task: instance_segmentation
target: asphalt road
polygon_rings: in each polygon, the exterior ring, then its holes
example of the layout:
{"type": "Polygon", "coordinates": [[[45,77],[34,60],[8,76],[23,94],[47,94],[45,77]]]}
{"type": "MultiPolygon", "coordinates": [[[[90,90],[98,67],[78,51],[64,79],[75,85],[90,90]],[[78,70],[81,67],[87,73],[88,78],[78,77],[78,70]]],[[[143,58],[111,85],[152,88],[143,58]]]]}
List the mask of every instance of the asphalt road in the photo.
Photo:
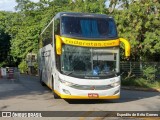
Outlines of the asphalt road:
{"type": "MultiPolygon", "coordinates": [[[[118,100],[74,100],[54,99],[51,90],[48,88],[40,85],[38,78],[39,77],[25,75],[21,75],[19,81],[17,80],[14,81],[6,79],[0,79],[0,111],[86,111],[86,116],[91,113],[87,113],[87,111],[160,111],[160,92],[149,92],[141,91],[121,90],[121,98],[118,100]]],[[[76,120],[77,119],[82,120],[86,119],[86,118],[82,117],[76,117],[76,120]]],[[[96,118],[96,120],[101,120],[106,118],[96,118]]],[[[75,118],[72,117],[73,118],[69,118],[70,120],[75,119],[75,118]]],[[[88,118],[87,119],[91,119],[95,120],[95,118],[88,118]]],[[[10,118],[11,120],[15,120],[15,118],[10,118]]],[[[61,119],[66,119],[66,116],[61,119]]],[[[45,118],[48,119],[54,119],[52,118],[45,118]]],[[[113,118],[111,119],[115,119],[117,118],[113,118]]]]}

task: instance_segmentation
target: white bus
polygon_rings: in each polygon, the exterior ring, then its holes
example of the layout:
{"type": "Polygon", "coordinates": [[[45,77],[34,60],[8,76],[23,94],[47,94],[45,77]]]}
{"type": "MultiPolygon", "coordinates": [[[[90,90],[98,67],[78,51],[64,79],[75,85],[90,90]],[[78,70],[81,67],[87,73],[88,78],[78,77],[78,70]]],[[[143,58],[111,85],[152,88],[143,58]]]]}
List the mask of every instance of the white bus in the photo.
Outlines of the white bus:
{"type": "Polygon", "coordinates": [[[56,15],[42,32],[40,35],[38,59],[39,63],[39,71],[40,83],[47,86],[52,89],[54,98],[75,99],[118,99],[120,96],[120,67],[120,42],[122,41],[125,46],[125,54],[127,57],[130,56],[130,45],[128,41],[122,38],[118,37],[115,23],[113,18],[109,16],[102,14],[76,13],[66,12],[61,12],[56,15]]]}

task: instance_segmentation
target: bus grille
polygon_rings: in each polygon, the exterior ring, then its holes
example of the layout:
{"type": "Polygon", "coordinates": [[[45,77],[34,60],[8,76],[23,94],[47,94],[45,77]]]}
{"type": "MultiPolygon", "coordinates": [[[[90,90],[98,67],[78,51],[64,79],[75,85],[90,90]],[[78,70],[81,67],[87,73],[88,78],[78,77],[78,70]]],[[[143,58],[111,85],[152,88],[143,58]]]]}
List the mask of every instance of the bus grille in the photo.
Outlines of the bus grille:
{"type": "Polygon", "coordinates": [[[83,90],[105,90],[113,88],[111,85],[73,85],[72,88],[83,90]]]}

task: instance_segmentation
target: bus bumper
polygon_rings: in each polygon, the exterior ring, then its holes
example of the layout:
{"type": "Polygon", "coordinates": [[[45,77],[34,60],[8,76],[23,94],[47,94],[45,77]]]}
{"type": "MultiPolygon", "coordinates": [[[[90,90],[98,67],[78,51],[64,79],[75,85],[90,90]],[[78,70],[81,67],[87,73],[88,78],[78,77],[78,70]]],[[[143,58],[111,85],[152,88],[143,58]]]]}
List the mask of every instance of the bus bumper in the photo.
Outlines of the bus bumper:
{"type": "Polygon", "coordinates": [[[53,91],[62,98],[65,99],[119,99],[120,97],[120,86],[107,90],[99,91],[98,90],[88,91],[75,90],[71,89],[70,90],[66,88],[63,88],[63,92],[61,93],[55,90],[53,91]],[[65,93],[64,90],[68,91],[68,94],[65,93]],[[111,93],[109,94],[107,96],[107,93],[111,93]],[[76,95],[73,93],[77,93],[76,95]],[[116,91],[116,95],[115,93],[116,91]],[[106,92],[106,96],[105,94],[106,92]]]}

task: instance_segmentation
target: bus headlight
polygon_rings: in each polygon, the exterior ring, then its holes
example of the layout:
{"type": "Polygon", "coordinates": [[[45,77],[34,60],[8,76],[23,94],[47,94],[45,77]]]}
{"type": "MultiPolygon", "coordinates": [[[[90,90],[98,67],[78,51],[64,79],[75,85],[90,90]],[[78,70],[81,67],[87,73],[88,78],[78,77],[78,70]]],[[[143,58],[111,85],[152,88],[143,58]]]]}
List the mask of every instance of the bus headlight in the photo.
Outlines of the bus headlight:
{"type": "Polygon", "coordinates": [[[76,85],[72,83],[61,79],[62,78],[58,78],[59,81],[66,86],[70,86],[69,87],[74,85],[76,85]]]}
{"type": "Polygon", "coordinates": [[[113,83],[110,85],[113,87],[119,86],[120,85],[120,81],[117,82],[113,83]]]}

